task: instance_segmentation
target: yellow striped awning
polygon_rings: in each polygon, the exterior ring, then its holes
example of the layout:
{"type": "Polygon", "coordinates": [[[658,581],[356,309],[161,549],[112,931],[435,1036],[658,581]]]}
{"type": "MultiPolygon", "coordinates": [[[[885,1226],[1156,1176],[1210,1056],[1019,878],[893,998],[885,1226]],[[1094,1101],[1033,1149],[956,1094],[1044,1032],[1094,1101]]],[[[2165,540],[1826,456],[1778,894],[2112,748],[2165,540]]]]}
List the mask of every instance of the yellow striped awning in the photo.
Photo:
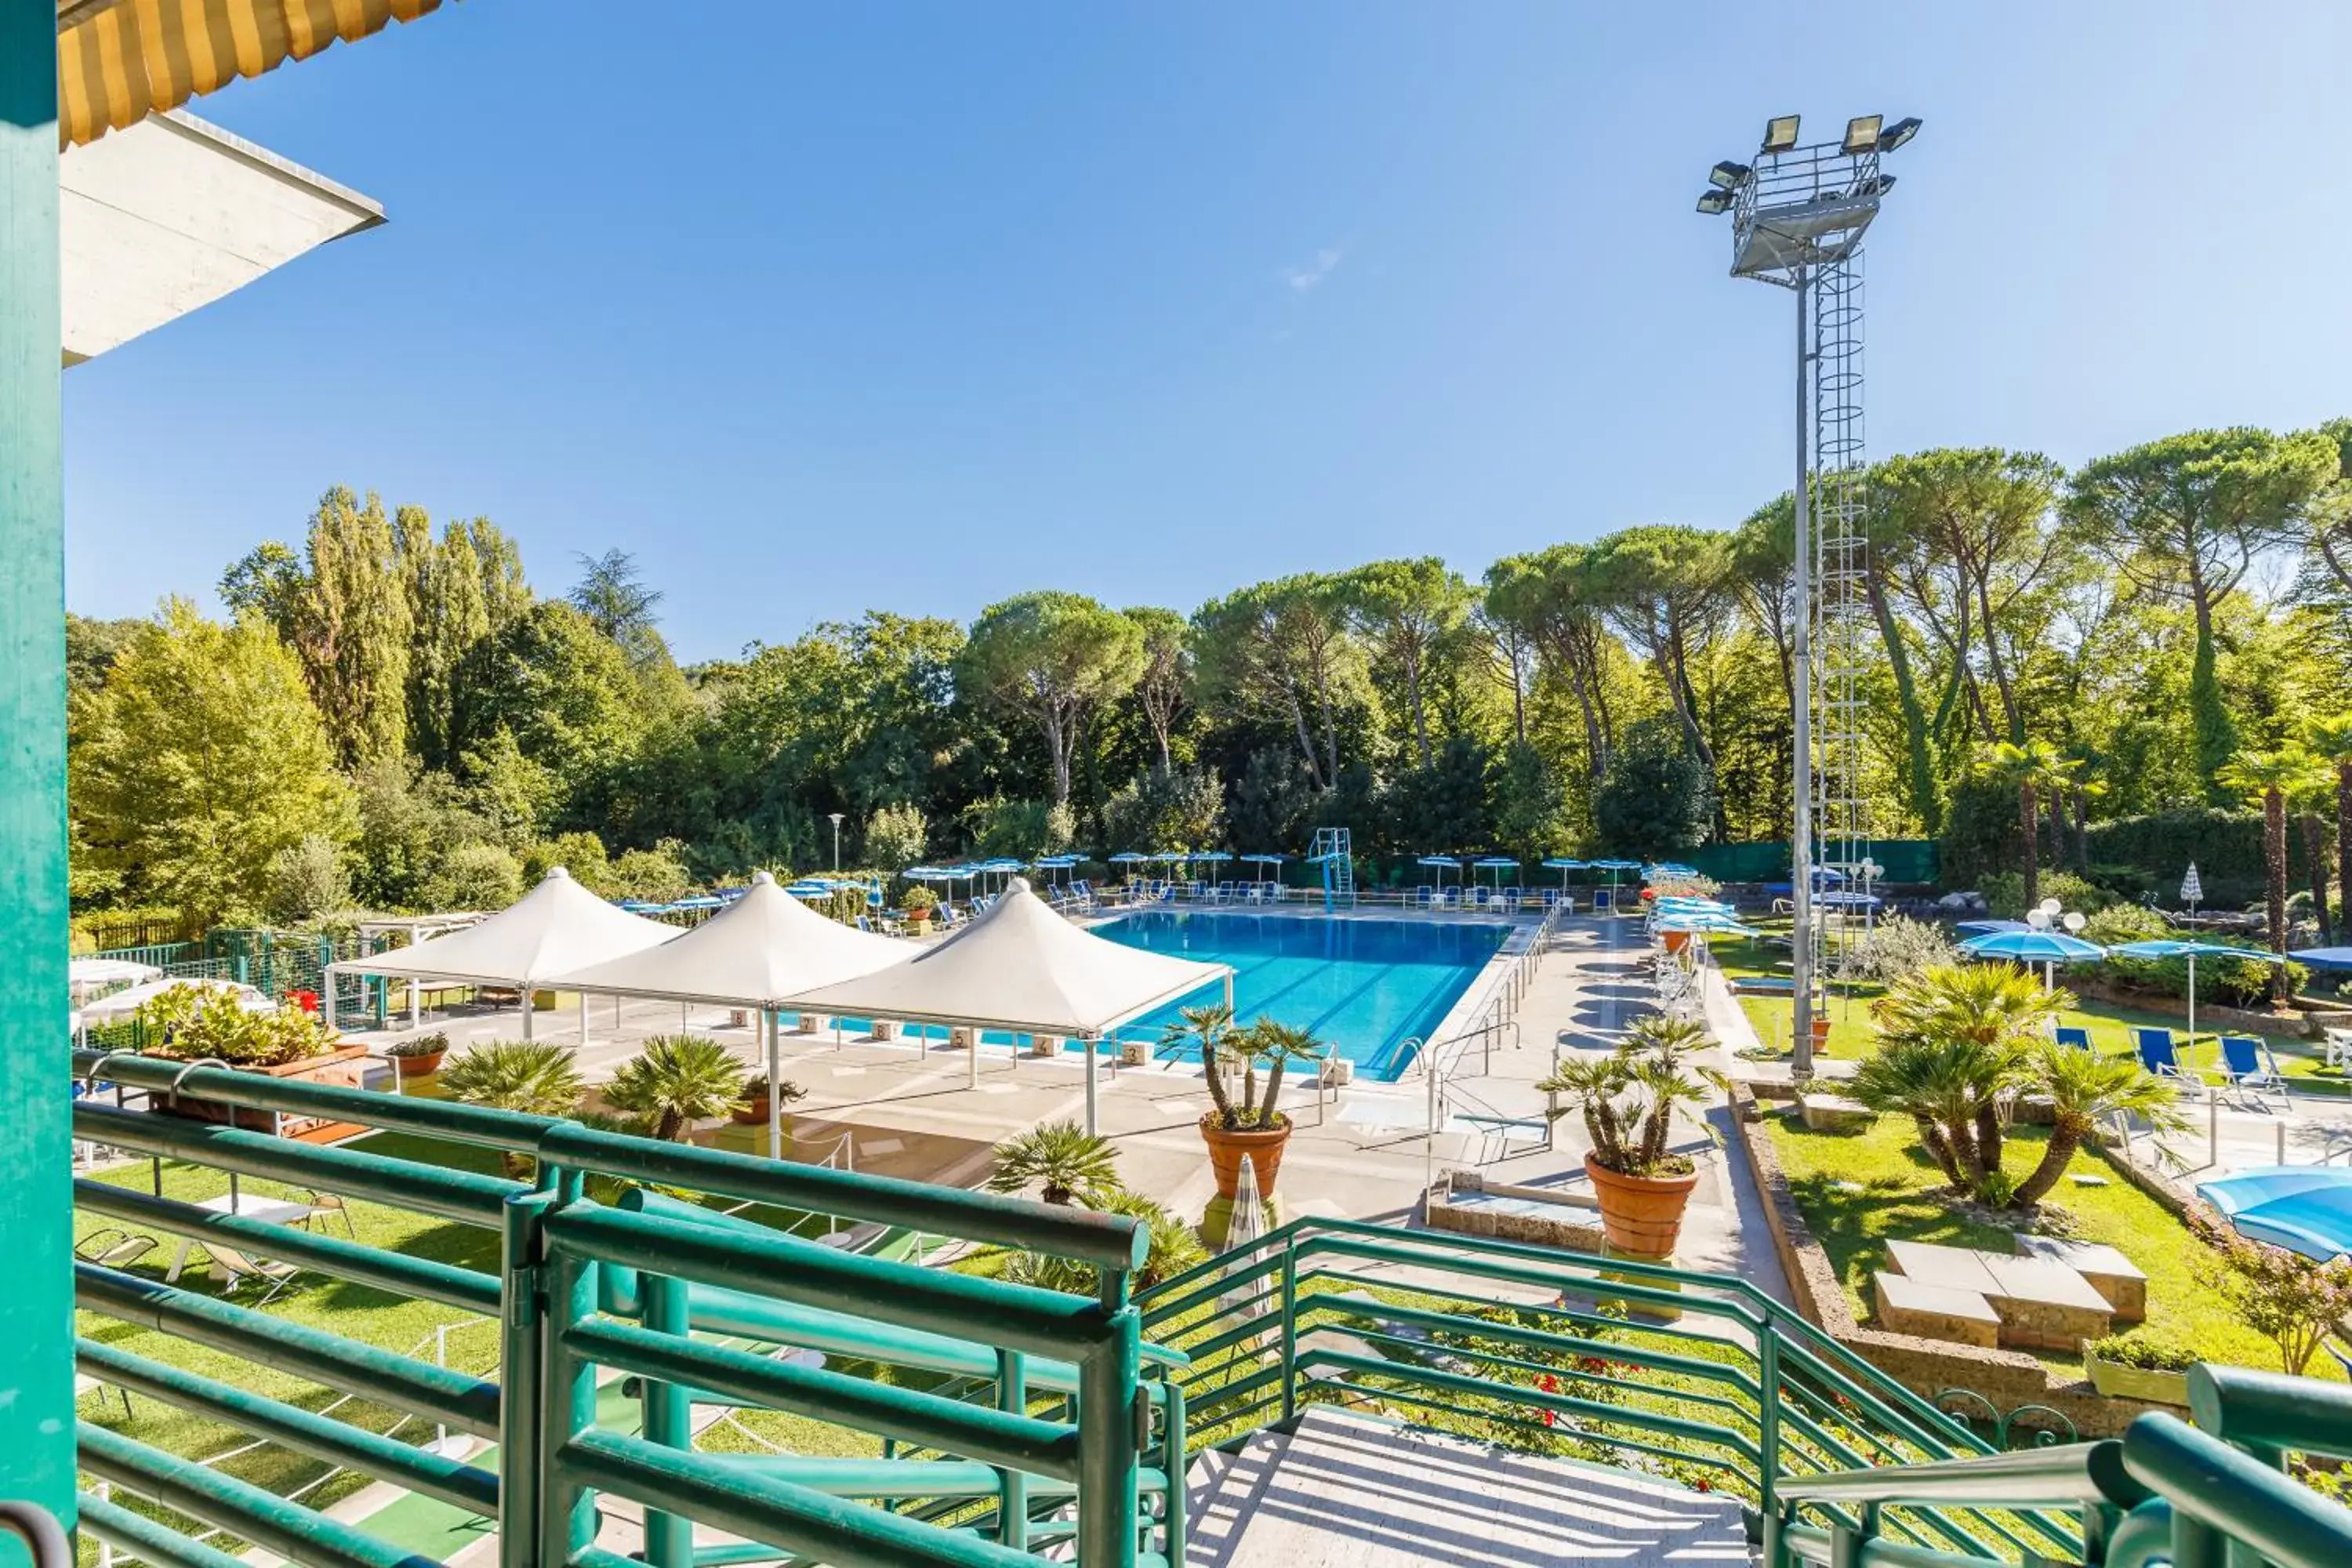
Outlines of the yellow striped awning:
{"type": "Polygon", "coordinates": [[[286,61],[304,59],[337,41],[364,38],[395,21],[409,21],[437,8],[441,0],[58,0],[59,145],[79,145],[212,91],[236,79],[258,76],[286,61]]]}

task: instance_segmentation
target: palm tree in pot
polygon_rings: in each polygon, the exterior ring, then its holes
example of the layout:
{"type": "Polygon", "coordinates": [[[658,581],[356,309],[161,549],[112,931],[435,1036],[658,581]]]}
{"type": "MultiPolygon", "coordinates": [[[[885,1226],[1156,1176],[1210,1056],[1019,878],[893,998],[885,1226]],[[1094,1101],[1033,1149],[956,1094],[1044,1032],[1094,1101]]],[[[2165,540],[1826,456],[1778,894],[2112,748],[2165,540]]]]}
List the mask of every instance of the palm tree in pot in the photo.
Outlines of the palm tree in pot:
{"type": "MultiPolygon", "coordinates": [[[[1306,1028],[1263,1017],[1243,1028],[1218,1027],[1201,1037],[1211,1051],[1203,1067],[1213,1107],[1201,1120],[1200,1128],[1210,1152],[1219,1199],[1228,1205],[1237,1191],[1241,1162],[1247,1158],[1255,1167],[1262,1197],[1272,1199],[1282,1159],[1294,1127],[1278,1107],[1286,1072],[1293,1064],[1320,1064],[1328,1047],[1306,1028]],[[1224,1080],[1228,1063],[1240,1067],[1240,1101],[1235,1104],[1232,1085],[1224,1080]]],[[[1204,1010],[1222,1015],[1223,1008],[1204,1010]]]]}
{"type": "Polygon", "coordinates": [[[1683,1058],[1707,1039],[1703,1026],[1692,1021],[1649,1014],[1633,1024],[1617,1050],[1607,1056],[1564,1062],[1535,1088],[1568,1103],[1550,1111],[1555,1118],[1573,1109],[1582,1119],[1591,1147],[1582,1163],[1599,1202],[1605,1235],[1612,1249],[1658,1259],[1672,1255],[1697,1174],[1695,1160],[1669,1147],[1675,1107],[1705,1103],[1708,1074],[1692,1075],[1683,1058]]]}

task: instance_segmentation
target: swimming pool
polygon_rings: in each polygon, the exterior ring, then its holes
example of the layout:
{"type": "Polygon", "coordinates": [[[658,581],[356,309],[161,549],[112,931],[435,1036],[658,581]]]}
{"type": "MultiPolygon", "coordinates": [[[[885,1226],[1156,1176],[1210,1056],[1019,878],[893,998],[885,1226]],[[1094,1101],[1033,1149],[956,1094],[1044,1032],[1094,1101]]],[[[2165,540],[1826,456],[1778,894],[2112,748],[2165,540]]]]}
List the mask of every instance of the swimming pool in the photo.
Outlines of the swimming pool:
{"type": "MultiPolygon", "coordinates": [[[[1236,1017],[1244,1024],[1264,1016],[1310,1029],[1370,1079],[1394,1079],[1406,1066],[1403,1048],[1409,1039],[1427,1040],[1504,942],[1510,928],[1493,922],[1393,921],[1182,910],[1139,912],[1091,928],[1094,934],[1133,947],[1233,967],[1236,1017]]],[[[1222,986],[1213,985],[1119,1029],[1123,1038],[1154,1038],[1182,1005],[1221,1002],[1222,986]]]]}

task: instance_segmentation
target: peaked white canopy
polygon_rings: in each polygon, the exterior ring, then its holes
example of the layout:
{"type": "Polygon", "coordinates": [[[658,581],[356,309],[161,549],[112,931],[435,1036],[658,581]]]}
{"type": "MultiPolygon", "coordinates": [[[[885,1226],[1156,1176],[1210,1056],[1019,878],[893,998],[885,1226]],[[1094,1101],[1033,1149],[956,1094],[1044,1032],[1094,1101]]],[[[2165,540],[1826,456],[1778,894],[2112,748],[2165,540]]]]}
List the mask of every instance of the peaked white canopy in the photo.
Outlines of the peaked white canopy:
{"type": "Polygon", "coordinates": [[[520,901],[462,931],[378,954],[330,964],[332,973],[430,979],[478,984],[528,987],[544,986],[556,976],[679,938],[678,928],[626,912],[587,891],[558,866],[520,901]]]}
{"type": "Polygon", "coordinates": [[[551,977],[548,984],[588,993],[772,1009],[810,988],[862,976],[903,961],[914,949],[898,940],[856,930],[814,912],[761,871],[742,897],[699,926],[668,942],[551,977]]]}
{"type": "Polygon", "coordinates": [[[866,1015],[912,1022],[971,1026],[1042,1035],[1091,1037],[1231,975],[1228,966],[1182,960],[1125,946],[1083,931],[1035,897],[1025,879],[1014,878],[1005,894],[966,929],[891,967],[798,994],[791,1004],[803,1011],[866,1015]]]}

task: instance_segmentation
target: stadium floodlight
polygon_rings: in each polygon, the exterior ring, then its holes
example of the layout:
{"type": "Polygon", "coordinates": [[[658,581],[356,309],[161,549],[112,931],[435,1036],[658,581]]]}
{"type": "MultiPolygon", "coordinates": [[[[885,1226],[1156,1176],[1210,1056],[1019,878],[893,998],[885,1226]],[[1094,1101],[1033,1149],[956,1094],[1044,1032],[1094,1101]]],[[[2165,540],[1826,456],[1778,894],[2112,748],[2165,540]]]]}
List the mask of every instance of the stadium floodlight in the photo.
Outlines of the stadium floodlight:
{"type": "Polygon", "coordinates": [[[1906,117],[1880,133],[1877,142],[1878,151],[1884,153],[1897,150],[1915,137],[1923,123],[1917,117],[1906,117]]]}
{"type": "MultiPolygon", "coordinates": [[[[1802,1081],[1814,1074],[1814,1033],[1827,1009],[1821,980],[1832,941],[1842,966],[1853,962],[1853,929],[1830,918],[1815,880],[1815,865],[1867,866],[1869,786],[1864,763],[1872,737],[1870,645],[1877,624],[1861,585],[1868,580],[1859,258],[1864,240],[1895,180],[1881,167],[1881,159],[1916,136],[1920,121],[1862,114],[1845,121],[1842,135],[1801,146],[1801,118],[1790,113],[1769,118],[1757,155],[1715,163],[1696,211],[1732,218],[1731,275],[1789,289],[1796,306],[1796,468],[1792,511],[1792,593],[1798,607],[1789,652],[1797,700],[1792,716],[1791,879],[1795,921],[1791,968],[1790,1075],[1802,1081]],[[1823,657],[1818,669],[1813,659],[1817,631],[1823,657]]],[[[2029,918],[2037,928],[2051,928],[2057,911],[2037,909],[2029,918]]]]}

